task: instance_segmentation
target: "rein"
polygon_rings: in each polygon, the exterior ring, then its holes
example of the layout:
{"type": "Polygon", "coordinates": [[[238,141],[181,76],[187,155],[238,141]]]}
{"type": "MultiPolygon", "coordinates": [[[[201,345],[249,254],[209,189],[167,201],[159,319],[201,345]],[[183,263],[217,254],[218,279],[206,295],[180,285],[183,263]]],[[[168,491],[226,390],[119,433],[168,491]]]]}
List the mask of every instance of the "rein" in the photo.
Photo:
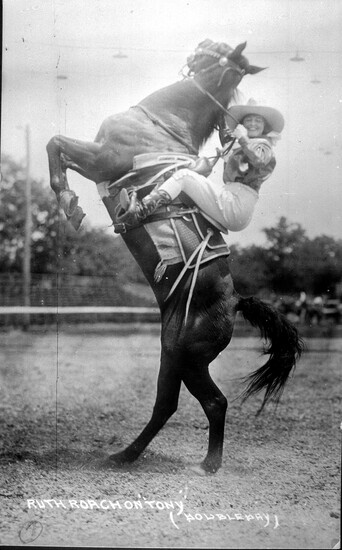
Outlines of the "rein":
{"type": "MultiPolygon", "coordinates": [[[[239,125],[239,121],[229,112],[229,110],[222,105],[209,91],[202,87],[196,79],[196,76],[207,71],[213,67],[212,65],[206,69],[202,69],[197,75],[191,76],[191,70],[186,76],[183,72],[183,78],[187,80],[191,80],[194,85],[205,95],[211,99],[224,113],[228,115],[239,125]]],[[[236,72],[240,75],[241,80],[245,73],[245,70],[241,69],[237,64],[231,61],[224,57],[219,60],[216,64],[222,66],[227,64],[231,65],[224,69],[219,81],[218,88],[221,84],[224,75],[227,71],[232,70],[236,72]],[[220,61],[224,58],[224,64],[220,61]]],[[[214,55],[212,51],[210,55],[214,55]]]]}
{"type": "MultiPolygon", "coordinates": [[[[240,68],[236,63],[228,59],[229,58],[208,50],[201,50],[201,55],[208,55],[219,59],[217,62],[202,70],[194,76],[190,76],[191,69],[186,76],[182,71],[183,78],[186,80],[191,80],[196,87],[205,95],[215,103],[224,113],[228,115],[238,124],[239,122],[216,98],[196,81],[196,76],[204,73],[211,69],[216,65],[222,67],[223,71],[218,82],[218,86],[221,85],[223,78],[227,71],[232,70],[238,73],[242,79],[245,73],[245,70],[240,68]]],[[[161,127],[179,142],[186,146],[189,152],[198,156],[198,150],[196,149],[160,119],[153,114],[145,107],[139,104],[132,107],[132,108],[139,109],[155,124],[157,124],[161,127]]]]}
{"type": "Polygon", "coordinates": [[[195,86],[205,95],[211,99],[224,113],[228,115],[239,125],[239,121],[230,113],[228,109],[223,106],[215,97],[198,83],[194,78],[192,80],[189,76],[188,79],[192,81],[195,86]]]}
{"type": "MultiPolygon", "coordinates": [[[[224,55],[223,56],[216,52],[206,49],[199,48],[196,53],[200,55],[207,55],[219,60],[217,62],[202,70],[195,74],[191,66],[195,57],[195,54],[188,59],[188,64],[189,70],[187,74],[184,74],[184,66],[180,73],[182,75],[184,80],[191,80],[201,93],[205,95],[219,107],[225,114],[229,116],[239,125],[239,122],[217,99],[196,80],[196,76],[203,74],[212,69],[216,65],[222,67],[223,71],[218,82],[217,86],[220,87],[224,76],[230,69],[240,74],[240,81],[245,74],[245,70],[240,68],[238,64],[234,62],[224,55]]],[[[235,138],[225,152],[225,153],[229,152],[235,142],[235,138]]]]}

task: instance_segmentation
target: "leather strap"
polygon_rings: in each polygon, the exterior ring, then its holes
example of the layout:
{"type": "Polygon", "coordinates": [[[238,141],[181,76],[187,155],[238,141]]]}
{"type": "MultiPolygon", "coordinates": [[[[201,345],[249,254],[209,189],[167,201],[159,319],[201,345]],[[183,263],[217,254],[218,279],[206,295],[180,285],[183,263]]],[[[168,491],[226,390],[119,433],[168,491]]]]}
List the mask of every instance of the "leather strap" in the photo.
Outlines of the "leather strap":
{"type": "Polygon", "coordinates": [[[184,139],[180,136],[174,131],[170,128],[162,121],[154,115],[147,109],[141,105],[140,104],[132,107],[133,108],[137,108],[143,111],[146,115],[154,124],[158,124],[160,126],[179,142],[186,146],[188,150],[192,153],[197,156],[198,154],[198,150],[196,149],[184,139]]]}
{"type": "Polygon", "coordinates": [[[133,226],[128,224],[122,223],[113,223],[114,232],[120,234],[125,233],[131,230],[141,226],[147,223],[151,223],[157,221],[161,221],[165,219],[180,218],[188,214],[199,213],[199,208],[191,208],[187,209],[178,209],[174,211],[167,211],[155,213],[151,215],[146,218],[138,225],[133,226]]]}

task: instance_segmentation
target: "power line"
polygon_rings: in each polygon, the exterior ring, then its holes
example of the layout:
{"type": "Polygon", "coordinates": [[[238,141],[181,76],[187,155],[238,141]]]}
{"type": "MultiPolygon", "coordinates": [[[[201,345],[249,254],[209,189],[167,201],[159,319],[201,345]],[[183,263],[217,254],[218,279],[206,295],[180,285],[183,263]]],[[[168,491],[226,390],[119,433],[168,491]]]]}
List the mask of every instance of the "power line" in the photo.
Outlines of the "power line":
{"type": "MultiPolygon", "coordinates": [[[[59,47],[75,49],[93,50],[98,49],[118,51],[128,51],[159,52],[164,53],[168,52],[175,53],[189,53],[189,50],[181,49],[171,49],[151,48],[127,47],[111,46],[97,45],[93,44],[90,46],[75,45],[71,44],[50,43],[31,41],[23,40],[22,42],[18,41],[14,41],[6,42],[5,46],[8,44],[36,45],[38,46],[59,47]]],[[[252,51],[248,50],[248,55],[262,55],[273,54],[277,55],[281,54],[288,55],[292,55],[295,50],[285,50],[273,51],[269,50],[263,51],[252,51]]],[[[300,53],[305,54],[342,54],[342,51],[334,50],[305,50],[299,49],[300,53]]]]}
{"type": "MultiPolygon", "coordinates": [[[[311,77],[305,76],[277,76],[266,74],[261,75],[265,78],[272,80],[283,80],[290,81],[288,80],[299,81],[306,81],[311,77]]],[[[74,75],[83,75],[89,77],[91,73],[77,70],[63,70],[63,80],[69,80],[74,75]],[[66,76],[66,74],[69,75],[71,76],[66,76]]],[[[44,74],[47,76],[53,72],[45,69],[38,70],[38,69],[31,70],[29,69],[20,70],[21,74],[31,74],[33,75],[44,74]]],[[[91,77],[113,78],[113,72],[103,73],[94,73],[92,70],[91,77]]],[[[320,74],[320,78],[335,79],[342,78],[342,75],[328,75],[328,76],[320,74]]],[[[3,71],[4,76],[7,71],[3,71]]],[[[9,69],[8,73],[11,71],[9,69]]],[[[57,79],[59,77],[54,77],[57,79]]]]}
{"type": "MultiPolygon", "coordinates": [[[[44,75],[51,78],[51,76],[57,80],[63,80],[68,81],[74,76],[84,76],[88,77],[113,78],[113,67],[110,67],[107,73],[99,73],[91,71],[91,74],[85,71],[65,69],[61,69],[61,76],[53,74],[55,72],[55,68],[50,70],[44,69],[22,69],[20,74],[40,75],[44,75]]],[[[310,76],[291,76],[287,75],[283,76],[276,76],[269,73],[263,73],[262,77],[268,80],[300,81],[308,81],[310,76]]],[[[342,75],[328,75],[320,72],[318,76],[311,76],[312,81],[311,82],[319,84],[324,83],[323,80],[338,79],[342,78],[342,75]]],[[[3,76],[9,75],[11,73],[16,73],[16,69],[10,68],[3,71],[3,76]]],[[[59,86],[63,86],[62,82],[59,86]]],[[[129,77],[128,73],[126,76],[129,77]]]]}
{"type": "MultiPolygon", "coordinates": [[[[52,75],[57,80],[69,80],[74,75],[81,75],[94,77],[113,78],[113,67],[110,67],[108,73],[96,73],[91,70],[91,76],[89,72],[72,69],[62,68],[57,71],[55,67],[53,69],[49,70],[45,68],[39,69],[30,69],[26,68],[21,70],[21,74],[26,74],[37,75],[44,74],[48,76],[54,73],[60,71],[60,76],[52,75]]],[[[310,76],[291,76],[287,75],[283,76],[276,76],[269,73],[263,73],[261,77],[273,80],[284,80],[307,81],[310,76]]],[[[334,79],[342,78],[342,75],[325,75],[320,72],[319,71],[318,78],[334,79]]],[[[14,73],[16,74],[17,68],[10,68],[6,70],[3,70],[3,75],[14,73]]],[[[313,76],[310,78],[317,78],[317,76],[313,76]]]]}

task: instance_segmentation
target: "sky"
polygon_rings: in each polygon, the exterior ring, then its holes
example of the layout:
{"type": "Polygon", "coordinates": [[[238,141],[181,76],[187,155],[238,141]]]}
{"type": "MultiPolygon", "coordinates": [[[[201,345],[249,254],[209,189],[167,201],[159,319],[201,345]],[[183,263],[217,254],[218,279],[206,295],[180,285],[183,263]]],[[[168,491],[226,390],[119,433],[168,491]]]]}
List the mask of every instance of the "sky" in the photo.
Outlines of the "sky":
{"type": "MultiPolygon", "coordinates": [[[[195,48],[205,38],[225,42],[233,47],[247,40],[245,53],[251,64],[267,67],[265,71],[243,79],[239,87],[246,101],[251,97],[261,104],[277,107],[284,115],[285,127],[276,149],[277,166],[271,178],[263,184],[253,220],[244,231],[227,235],[228,242],[245,246],[265,243],[263,228],[272,226],[284,215],[289,222],[301,224],[310,238],[323,234],[342,239],[342,179],[341,174],[342,132],[341,128],[342,92],[342,0],[178,0],[31,0],[4,0],[3,29],[1,151],[18,160],[25,160],[25,126],[30,128],[30,163],[32,176],[49,184],[46,144],[54,134],[90,141],[94,139],[103,120],[109,115],[124,111],[158,89],[181,79],[180,71],[195,48]],[[300,57],[302,61],[290,60],[300,57]]],[[[97,193],[95,184],[70,171],[68,175],[71,188],[78,194],[89,223],[110,232],[111,221],[97,193]]],[[[217,136],[213,136],[200,153],[211,156],[219,144],[217,136]]],[[[222,164],[218,163],[211,178],[221,179],[222,164]]]]}

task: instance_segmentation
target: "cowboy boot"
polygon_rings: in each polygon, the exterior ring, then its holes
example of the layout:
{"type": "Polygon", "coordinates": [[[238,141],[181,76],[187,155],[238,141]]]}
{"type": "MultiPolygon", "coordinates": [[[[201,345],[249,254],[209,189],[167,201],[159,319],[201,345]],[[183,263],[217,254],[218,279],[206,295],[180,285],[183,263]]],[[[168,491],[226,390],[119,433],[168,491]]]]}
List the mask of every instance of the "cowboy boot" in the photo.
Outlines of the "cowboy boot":
{"type": "Polygon", "coordinates": [[[140,225],[141,221],[148,217],[157,210],[160,206],[169,204],[172,200],[168,193],[164,191],[153,190],[150,194],[143,198],[141,201],[137,200],[137,194],[134,190],[130,196],[125,188],[120,191],[120,203],[123,210],[118,214],[117,219],[130,225],[135,226],[140,225]]]}

